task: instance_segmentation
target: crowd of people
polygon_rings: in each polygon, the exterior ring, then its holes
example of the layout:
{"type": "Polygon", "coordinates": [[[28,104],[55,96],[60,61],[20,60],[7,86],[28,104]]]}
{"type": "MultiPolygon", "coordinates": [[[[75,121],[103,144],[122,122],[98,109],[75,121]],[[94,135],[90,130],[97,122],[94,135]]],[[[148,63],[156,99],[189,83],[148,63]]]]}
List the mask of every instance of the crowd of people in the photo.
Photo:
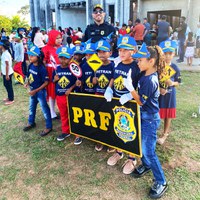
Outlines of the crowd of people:
{"type": "MultiPolygon", "coordinates": [[[[161,21],[151,27],[146,18],[143,23],[137,18],[134,27],[131,21],[119,28],[119,22],[115,27],[104,21],[105,13],[101,5],[97,4],[93,9],[93,15],[94,23],[87,26],[84,34],[80,28],[74,30],[70,27],[64,30],[60,26],[58,30],[52,30],[47,33],[46,30],[35,27],[28,31],[21,28],[11,33],[10,38],[6,38],[6,31],[3,30],[0,42],[0,48],[2,52],[1,59],[1,72],[3,76],[3,82],[8,94],[7,98],[3,100],[6,106],[14,103],[14,94],[12,84],[12,76],[14,71],[22,74],[25,80],[24,87],[27,88],[30,97],[29,104],[29,112],[28,123],[22,130],[28,131],[36,127],[35,121],[37,104],[39,103],[44,115],[45,123],[45,128],[40,134],[41,138],[47,135],[52,131],[52,120],[61,120],[61,133],[56,139],[61,142],[70,136],[70,131],[67,107],[67,96],[72,92],[79,92],[89,94],[104,96],[108,103],[114,97],[118,97],[121,105],[133,99],[141,106],[141,121],[142,149],[143,155],[141,159],[142,164],[137,167],[137,159],[130,154],[123,166],[123,174],[130,174],[134,177],[139,178],[146,174],[147,172],[152,171],[154,178],[154,182],[149,192],[150,198],[159,198],[164,194],[168,187],[165,176],[155,150],[157,143],[161,145],[165,142],[170,132],[171,119],[176,118],[176,88],[181,81],[180,71],[176,64],[171,62],[176,53],[177,43],[170,37],[171,29],[169,24],[166,20],[166,16],[162,17],[161,21]],[[97,54],[104,64],[95,73],[86,62],[93,54],[97,54]],[[72,60],[76,61],[82,70],[82,77],[77,79],[69,69],[69,65],[72,60]],[[175,72],[167,80],[163,79],[163,73],[167,64],[175,72]],[[164,128],[162,136],[157,139],[156,133],[160,123],[160,118],[164,120],[164,128]],[[57,104],[60,116],[56,113],[55,104],[57,104]],[[29,66],[25,65],[29,59],[29,66]],[[102,76],[106,77],[103,82],[102,76]],[[14,61],[14,67],[12,67],[14,61]]],[[[188,35],[187,40],[185,35],[186,29],[185,18],[183,17],[177,30],[179,34],[179,46],[180,57],[178,61],[181,62],[183,58],[182,46],[186,40],[186,52],[189,64],[192,65],[192,48],[195,43],[191,31],[188,35]]],[[[113,154],[107,161],[107,165],[114,166],[124,156],[123,152],[113,149],[107,149],[113,154]]],[[[76,136],[74,142],[75,146],[82,143],[82,137],[76,136]]],[[[95,144],[96,151],[101,151],[104,147],[100,144],[95,144]]],[[[198,31],[196,47],[199,47],[200,35],[200,31],[198,31]]]]}

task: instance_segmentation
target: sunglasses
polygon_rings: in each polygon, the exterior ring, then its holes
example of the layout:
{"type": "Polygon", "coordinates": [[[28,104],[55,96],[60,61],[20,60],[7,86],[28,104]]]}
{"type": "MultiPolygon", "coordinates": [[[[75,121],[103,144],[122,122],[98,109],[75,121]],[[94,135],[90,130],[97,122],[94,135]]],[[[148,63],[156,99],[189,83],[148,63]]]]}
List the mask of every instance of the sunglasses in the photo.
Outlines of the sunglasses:
{"type": "Polygon", "coordinates": [[[98,11],[93,11],[93,14],[99,14],[97,13],[101,14],[104,12],[101,10],[96,10],[98,11]]]}

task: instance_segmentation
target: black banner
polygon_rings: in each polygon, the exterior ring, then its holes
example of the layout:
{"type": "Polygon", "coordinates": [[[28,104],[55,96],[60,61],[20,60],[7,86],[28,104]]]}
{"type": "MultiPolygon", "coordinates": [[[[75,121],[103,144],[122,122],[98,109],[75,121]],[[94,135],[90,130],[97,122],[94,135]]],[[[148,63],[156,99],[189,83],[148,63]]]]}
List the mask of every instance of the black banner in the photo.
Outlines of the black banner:
{"type": "Polygon", "coordinates": [[[68,97],[68,107],[70,127],[70,132],[93,141],[106,145],[110,147],[118,149],[124,152],[132,154],[135,156],[142,157],[141,144],[141,137],[140,114],[140,109],[138,105],[135,101],[129,101],[123,107],[119,102],[119,98],[113,98],[111,102],[106,102],[103,96],[83,94],[79,93],[71,93],[68,97]]]}

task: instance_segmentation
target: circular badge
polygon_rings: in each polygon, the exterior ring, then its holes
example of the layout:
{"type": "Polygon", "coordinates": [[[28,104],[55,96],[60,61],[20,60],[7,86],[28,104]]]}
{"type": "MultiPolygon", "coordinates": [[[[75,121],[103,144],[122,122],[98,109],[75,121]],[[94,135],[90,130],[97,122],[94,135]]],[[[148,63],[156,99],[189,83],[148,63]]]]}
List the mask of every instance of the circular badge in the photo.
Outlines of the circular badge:
{"type": "Polygon", "coordinates": [[[78,78],[80,78],[82,75],[82,71],[79,65],[74,61],[73,61],[69,64],[69,68],[72,74],[78,78]]]}

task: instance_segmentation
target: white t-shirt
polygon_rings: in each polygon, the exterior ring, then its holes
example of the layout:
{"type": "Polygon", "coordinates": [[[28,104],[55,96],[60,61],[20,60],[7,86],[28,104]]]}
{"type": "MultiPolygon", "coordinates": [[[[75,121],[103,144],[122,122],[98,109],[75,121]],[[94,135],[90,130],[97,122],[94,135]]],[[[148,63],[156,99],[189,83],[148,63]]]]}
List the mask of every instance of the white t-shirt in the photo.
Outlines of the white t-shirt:
{"type": "Polygon", "coordinates": [[[45,39],[43,35],[43,34],[38,32],[38,33],[35,34],[34,40],[34,44],[39,48],[41,48],[45,46],[44,42],[43,42],[45,39]]]}
{"type": "Polygon", "coordinates": [[[8,75],[10,75],[14,72],[12,66],[12,59],[10,53],[9,54],[8,50],[7,50],[3,52],[1,58],[1,71],[3,75],[6,75],[6,63],[4,62],[8,61],[9,65],[9,68],[8,75]]]}

